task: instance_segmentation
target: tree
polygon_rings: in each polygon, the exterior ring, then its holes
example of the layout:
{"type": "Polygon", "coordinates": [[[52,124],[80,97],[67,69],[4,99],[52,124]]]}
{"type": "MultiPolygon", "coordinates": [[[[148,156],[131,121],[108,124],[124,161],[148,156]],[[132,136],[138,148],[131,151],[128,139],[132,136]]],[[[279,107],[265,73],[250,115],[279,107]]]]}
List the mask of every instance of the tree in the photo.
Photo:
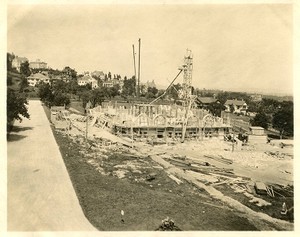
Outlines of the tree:
{"type": "Polygon", "coordinates": [[[12,89],[8,88],[7,91],[7,131],[10,131],[13,125],[12,124],[14,120],[19,120],[21,123],[23,119],[22,117],[26,118],[30,118],[26,105],[28,105],[28,103],[25,97],[21,97],[18,93],[14,92],[12,89]]]}
{"type": "Polygon", "coordinates": [[[88,90],[80,90],[82,91],[78,92],[78,95],[82,102],[83,109],[84,107],[85,109],[87,102],[88,104],[88,100],[89,102],[92,96],[92,92],[88,90]]]}
{"type": "Polygon", "coordinates": [[[22,77],[21,80],[20,84],[19,85],[19,92],[23,92],[25,88],[29,86],[28,81],[26,77],[22,77]]]}
{"type": "Polygon", "coordinates": [[[29,66],[29,62],[27,61],[23,62],[25,63],[21,63],[20,68],[20,73],[25,77],[27,77],[31,75],[31,72],[29,66]]]}
{"type": "Polygon", "coordinates": [[[281,139],[284,134],[291,136],[293,136],[294,125],[293,118],[293,104],[288,104],[284,106],[278,111],[273,115],[272,123],[273,127],[279,131],[280,133],[281,139]]]}
{"type": "Polygon", "coordinates": [[[78,88],[79,90],[79,86],[77,82],[77,79],[69,81],[66,85],[66,90],[68,93],[77,94],[78,88]]]}
{"type": "Polygon", "coordinates": [[[67,90],[67,83],[61,80],[56,80],[54,84],[53,84],[51,89],[55,92],[59,91],[65,93],[67,90]]]}
{"type": "Polygon", "coordinates": [[[207,108],[210,112],[212,115],[216,116],[221,117],[221,113],[224,109],[225,110],[226,107],[222,104],[219,102],[215,102],[210,104],[209,104],[207,108]]]}
{"type": "Polygon", "coordinates": [[[122,93],[125,96],[134,96],[136,91],[136,80],[134,76],[130,79],[124,79],[124,83],[122,93]]]}
{"type": "Polygon", "coordinates": [[[268,126],[270,119],[264,112],[261,112],[257,113],[255,117],[253,119],[252,118],[250,122],[252,126],[259,126],[265,128],[263,129],[268,129],[268,126]]]}
{"type": "Polygon", "coordinates": [[[62,72],[65,76],[71,80],[73,80],[77,78],[77,71],[76,73],[75,69],[73,69],[68,66],[66,66],[62,71],[62,72]]]}
{"type": "Polygon", "coordinates": [[[93,108],[94,107],[97,105],[101,105],[105,98],[105,94],[103,90],[104,89],[98,88],[94,89],[91,93],[90,100],[92,104],[93,108]]]}
{"type": "Polygon", "coordinates": [[[167,94],[169,98],[169,99],[178,100],[179,98],[178,93],[182,88],[181,84],[179,82],[178,84],[174,84],[168,89],[167,94]]]}
{"type": "Polygon", "coordinates": [[[70,98],[64,93],[60,91],[56,91],[53,96],[53,100],[51,104],[51,106],[69,106],[70,102],[70,98]]]}
{"type": "Polygon", "coordinates": [[[147,92],[145,95],[145,97],[149,99],[150,98],[155,98],[158,92],[158,89],[155,87],[148,87],[147,92]]]}
{"type": "Polygon", "coordinates": [[[7,71],[12,71],[12,62],[15,57],[14,54],[7,53],[7,71]]]}
{"type": "Polygon", "coordinates": [[[39,90],[38,94],[42,102],[46,104],[49,108],[53,102],[54,98],[54,96],[51,89],[50,85],[42,82],[43,83],[40,83],[38,87],[39,89],[39,90]]]}
{"type": "Polygon", "coordinates": [[[218,93],[217,97],[216,97],[221,104],[226,104],[224,103],[228,100],[229,96],[229,93],[227,92],[221,92],[219,93],[218,93]]]}

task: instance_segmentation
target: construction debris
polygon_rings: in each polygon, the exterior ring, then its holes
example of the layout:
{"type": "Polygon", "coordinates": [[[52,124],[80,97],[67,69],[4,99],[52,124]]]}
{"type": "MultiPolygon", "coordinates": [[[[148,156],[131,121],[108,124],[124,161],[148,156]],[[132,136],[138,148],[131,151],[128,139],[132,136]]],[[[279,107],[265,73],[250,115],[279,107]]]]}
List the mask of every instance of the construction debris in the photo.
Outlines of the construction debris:
{"type": "Polygon", "coordinates": [[[155,230],[159,231],[181,231],[181,229],[175,225],[174,221],[168,217],[166,219],[162,220],[162,224],[155,230]]]}
{"type": "Polygon", "coordinates": [[[262,182],[256,182],[254,188],[255,186],[256,193],[260,195],[267,195],[267,189],[266,185],[262,182]]]}
{"type": "Polygon", "coordinates": [[[184,183],[179,179],[177,178],[173,175],[169,174],[168,176],[173,180],[179,185],[179,184],[184,183]]]}

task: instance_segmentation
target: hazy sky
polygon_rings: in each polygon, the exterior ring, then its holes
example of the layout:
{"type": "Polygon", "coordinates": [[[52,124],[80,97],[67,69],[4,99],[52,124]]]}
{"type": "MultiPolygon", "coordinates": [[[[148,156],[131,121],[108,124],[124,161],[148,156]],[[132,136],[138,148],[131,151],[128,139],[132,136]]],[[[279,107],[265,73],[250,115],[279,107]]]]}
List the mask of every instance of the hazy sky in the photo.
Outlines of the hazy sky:
{"type": "MultiPolygon", "coordinates": [[[[28,6],[14,5],[8,6],[8,19],[7,50],[19,56],[25,56],[31,61],[39,58],[53,68],[62,69],[65,65],[75,68],[78,72],[100,70],[129,77],[134,74],[133,66],[132,43],[138,49],[138,38],[142,38],[141,63],[141,82],[154,80],[158,84],[167,86],[177,73],[187,48],[192,50],[194,58],[193,85],[200,88],[251,91],[292,93],[293,89],[292,80],[293,67],[292,57],[293,53],[292,42],[293,37],[292,20],[292,6],[282,4],[274,5],[175,5],[110,5],[42,5],[28,6]]],[[[182,83],[182,76],[177,80],[182,83]]]]}

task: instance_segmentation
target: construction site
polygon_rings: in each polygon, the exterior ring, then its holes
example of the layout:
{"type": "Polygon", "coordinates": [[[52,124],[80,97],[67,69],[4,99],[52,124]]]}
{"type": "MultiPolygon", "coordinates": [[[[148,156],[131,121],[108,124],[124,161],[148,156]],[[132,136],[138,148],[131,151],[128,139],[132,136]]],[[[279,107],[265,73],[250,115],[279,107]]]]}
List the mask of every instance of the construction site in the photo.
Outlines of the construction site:
{"type": "MultiPolygon", "coordinates": [[[[158,98],[149,103],[141,104],[136,104],[124,102],[108,102],[91,109],[89,103],[86,108],[88,114],[82,115],[73,110],[66,110],[62,107],[51,107],[51,120],[57,132],[67,137],[78,146],[83,160],[102,175],[114,177],[147,187],[152,190],[157,189],[175,193],[175,186],[193,185],[191,191],[211,198],[211,205],[216,205],[220,202],[249,220],[258,230],[293,230],[294,212],[293,165],[293,142],[289,140],[276,140],[268,141],[263,131],[256,127],[249,131],[249,140],[240,140],[228,121],[212,115],[206,110],[194,107],[195,98],[191,89],[192,84],[193,54],[188,49],[179,72],[166,90],[170,88],[179,75],[183,74],[182,90],[178,92],[183,104],[163,105],[158,98]],[[169,186],[172,181],[173,192],[169,186]]],[[[184,228],[185,224],[176,219],[176,224],[184,228]]]]}

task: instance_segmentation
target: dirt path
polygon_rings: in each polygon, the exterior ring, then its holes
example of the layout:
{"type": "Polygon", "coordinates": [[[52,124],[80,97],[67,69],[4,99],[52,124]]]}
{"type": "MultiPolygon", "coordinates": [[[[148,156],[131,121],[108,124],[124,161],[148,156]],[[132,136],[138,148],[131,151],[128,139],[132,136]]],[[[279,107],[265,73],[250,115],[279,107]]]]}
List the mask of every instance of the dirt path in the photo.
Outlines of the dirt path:
{"type": "Polygon", "coordinates": [[[96,230],[88,221],[84,215],[80,206],[54,137],[40,101],[29,101],[29,111],[31,118],[30,120],[25,119],[22,123],[17,123],[8,140],[7,148],[8,152],[7,165],[8,186],[7,193],[8,202],[7,213],[7,225],[8,231],[91,231],[96,230]]]}

